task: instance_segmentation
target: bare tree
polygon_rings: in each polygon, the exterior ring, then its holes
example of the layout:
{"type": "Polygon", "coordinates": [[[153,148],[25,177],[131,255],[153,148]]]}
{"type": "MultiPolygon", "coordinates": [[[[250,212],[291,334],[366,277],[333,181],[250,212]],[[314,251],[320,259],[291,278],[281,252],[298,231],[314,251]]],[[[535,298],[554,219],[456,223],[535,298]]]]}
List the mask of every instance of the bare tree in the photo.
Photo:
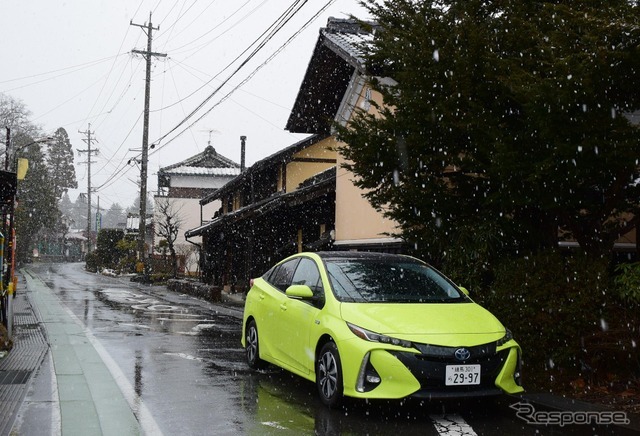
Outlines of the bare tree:
{"type": "Polygon", "coordinates": [[[188,275],[193,269],[195,266],[195,274],[199,275],[198,251],[196,247],[192,245],[178,244],[176,248],[178,255],[184,258],[185,271],[188,275]]]}
{"type": "Polygon", "coordinates": [[[177,277],[177,271],[178,267],[175,243],[180,228],[183,223],[183,219],[180,214],[180,210],[173,201],[167,198],[158,199],[156,205],[157,207],[155,215],[157,218],[155,225],[155,235],[167,241],[168,248],[170,253],[172,268],[172,273],[173,277],[177,277]]]}

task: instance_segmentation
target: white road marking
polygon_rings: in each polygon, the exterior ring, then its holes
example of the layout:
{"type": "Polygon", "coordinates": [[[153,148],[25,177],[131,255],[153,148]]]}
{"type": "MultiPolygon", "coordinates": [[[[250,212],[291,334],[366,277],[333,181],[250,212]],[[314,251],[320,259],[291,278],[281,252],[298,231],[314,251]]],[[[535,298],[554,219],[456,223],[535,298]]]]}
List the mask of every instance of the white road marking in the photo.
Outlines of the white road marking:
{"type": "Polygon", "coordinates": [[[438,433],[443,436],[477,436],[477,435],[470,425],[466,423],[460,415],[456,414],[436,415],[432,414],[430,416],[438,433]]]}
{"type": "Polygon", "coordinates": [[[183,353],[174,353],[166,352],[165,355],[179,357],[187,360],[191,360],[195,361],[206,362],[204,363],[211,361],[208,359],[206,359],[183,353]]]}
{"type": "Polygon", "coordinates": [[[82,327],[85,335],[94,348],[113,377],[115,381],[140,424],[144,433],[148,435],[161,436],[163,433],[148,408],[129,382],[126,376],[112,357],[99,341],[74,313],[65,304],[60,305],[67,313],[78,325],[82,327]]]}

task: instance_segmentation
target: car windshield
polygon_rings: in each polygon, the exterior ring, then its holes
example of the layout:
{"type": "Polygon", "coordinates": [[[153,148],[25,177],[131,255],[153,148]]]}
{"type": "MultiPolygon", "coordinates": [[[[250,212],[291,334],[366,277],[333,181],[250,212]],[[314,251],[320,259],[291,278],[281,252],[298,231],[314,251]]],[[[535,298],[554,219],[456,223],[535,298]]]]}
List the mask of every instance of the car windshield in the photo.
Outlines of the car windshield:
{"type": "Polygon", "coordinates": [[[383,302],[406,303],[444,302],[449,303],[468,301],[466,296],[460,291],[446,278],[430,266],[410,259],[395,261],[390,261],[386,259],[332,259],[326,261],[327,270],[332,288],[337,299],[344,302],[374,303],[383,302]]]}

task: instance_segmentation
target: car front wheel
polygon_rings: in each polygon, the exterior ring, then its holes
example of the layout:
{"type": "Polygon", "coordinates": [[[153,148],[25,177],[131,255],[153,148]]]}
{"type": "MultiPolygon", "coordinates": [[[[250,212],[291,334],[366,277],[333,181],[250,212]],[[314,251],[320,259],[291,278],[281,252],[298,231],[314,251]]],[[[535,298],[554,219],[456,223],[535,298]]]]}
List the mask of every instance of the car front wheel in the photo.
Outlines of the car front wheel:
{"type": "Polygon", "coordinates": [[[257,327],[255,321],[251,320],[247,326],[246,331],[246,356],[247,362],[249,367],[253,369],[258,369],[264,367],[265,363],[260,359],[259,354],[259,349],[258,332],[257,327]]]}
{"type": "Polygon", "coordinates": [[[337,347],[334,342],[327,342],[322,348],[316,362],[316,382],[321,401],[327,406],[334,407],[340,403],[343,393],[343,384],[340,358],[337,347]]]}

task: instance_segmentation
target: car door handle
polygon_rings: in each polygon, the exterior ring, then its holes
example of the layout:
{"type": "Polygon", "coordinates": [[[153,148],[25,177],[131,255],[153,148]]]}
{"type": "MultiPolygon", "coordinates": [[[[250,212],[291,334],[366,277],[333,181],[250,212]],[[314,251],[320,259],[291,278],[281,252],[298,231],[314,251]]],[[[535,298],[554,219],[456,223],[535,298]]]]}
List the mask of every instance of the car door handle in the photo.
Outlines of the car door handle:
{"type": "Polygon", "coordinates": [[[284,303],[280,305],[281,310],[285,310],[286,311],[287,309],[287,305],[284,303]]]}
{"type": "Polygon", "coordinates": [[[265,299],[265,295],[261,293],[260,295],[259,293],[259,297],[262,301],[263,300],[265,299]]]}

